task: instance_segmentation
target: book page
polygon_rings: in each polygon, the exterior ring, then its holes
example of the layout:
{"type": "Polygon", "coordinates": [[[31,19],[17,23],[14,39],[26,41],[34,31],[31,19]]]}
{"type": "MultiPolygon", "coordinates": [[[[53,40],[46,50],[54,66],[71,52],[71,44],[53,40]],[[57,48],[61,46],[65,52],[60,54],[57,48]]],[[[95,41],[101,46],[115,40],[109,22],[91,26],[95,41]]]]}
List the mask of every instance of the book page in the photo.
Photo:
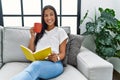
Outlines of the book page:
{"type": "Polygon", "coordinates": [[[51,47],[48,47],[41,50],[37,51],[33,53],[30,49],[22,45],[20,45],[20,46],[22,50],[24,55],[25,55],[26,59],[27,59],[31,61],[40,60],[45,60],[52,52],[51,47]]]}
{"type": "Polygon", "coordinates": [[[35,61],[35,59],[31,50],[28,48],[22,45],[20,45],[21,48],[26,58],[27,59],[31,61],[35,61]]]}
{"type": "Polygon", "coordinates": [[[47,48],[41,50],[34,53],[33,55],[36,60],[43,60],[49,56],[52,52],[51,47],[47,47],[47,48]]]}

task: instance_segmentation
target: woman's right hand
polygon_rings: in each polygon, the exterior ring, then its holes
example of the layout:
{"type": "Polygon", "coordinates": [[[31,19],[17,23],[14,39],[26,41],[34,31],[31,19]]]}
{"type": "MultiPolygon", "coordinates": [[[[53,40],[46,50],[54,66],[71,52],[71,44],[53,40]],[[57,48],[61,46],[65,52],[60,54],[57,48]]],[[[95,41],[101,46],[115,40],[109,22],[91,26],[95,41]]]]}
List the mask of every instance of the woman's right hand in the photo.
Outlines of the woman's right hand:
{"type": "Polygon", "coordinates": [[[33,26],[30,30],[31,37],[35,37],[34,27],[33,26]]]}
{"type": "Polygon", "coordinates": [[[31,36],[28,46],[28,48],[34,52],[35,50],[34,39],[35,41],[35,34],[33,26],[29,31],[30,31],[31,36]]]}

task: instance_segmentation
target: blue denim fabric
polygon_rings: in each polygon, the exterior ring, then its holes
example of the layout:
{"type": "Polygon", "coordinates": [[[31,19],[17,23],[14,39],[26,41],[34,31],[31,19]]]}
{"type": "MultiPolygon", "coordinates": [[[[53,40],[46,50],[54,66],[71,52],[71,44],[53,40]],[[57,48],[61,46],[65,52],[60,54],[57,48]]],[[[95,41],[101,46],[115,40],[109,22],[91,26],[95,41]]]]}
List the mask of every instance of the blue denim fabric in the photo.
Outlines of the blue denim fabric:
{"type": "Polygon", "coordinates": [[[15,76],[11,79],[9,80],[44,80],[42,79],[48,80],[48,79],[56,77],[60,75],[63,71],[63,66],[61,62],[60,61],[58,62],[44,61],[35,61],[33,62],[25,69],[17,75],[15,76]]]}

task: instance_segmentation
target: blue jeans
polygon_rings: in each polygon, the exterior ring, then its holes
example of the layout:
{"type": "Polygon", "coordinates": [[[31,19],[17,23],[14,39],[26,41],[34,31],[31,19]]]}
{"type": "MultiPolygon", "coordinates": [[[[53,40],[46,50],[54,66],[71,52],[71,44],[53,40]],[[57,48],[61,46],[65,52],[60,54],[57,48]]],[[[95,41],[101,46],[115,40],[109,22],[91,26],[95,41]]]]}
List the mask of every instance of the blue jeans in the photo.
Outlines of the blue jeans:
{"type": "Polygon", "coordinates": [[[58,62],[44,61],[35,61],[30,64],[30,65],[17,75],[15,76],[11,79],[9,80],[39,80],[43,79],[47,80],[51,78],[57,77],[59,75],[63,72],[63,66],[61,62],[60,61],[58,62]]]}

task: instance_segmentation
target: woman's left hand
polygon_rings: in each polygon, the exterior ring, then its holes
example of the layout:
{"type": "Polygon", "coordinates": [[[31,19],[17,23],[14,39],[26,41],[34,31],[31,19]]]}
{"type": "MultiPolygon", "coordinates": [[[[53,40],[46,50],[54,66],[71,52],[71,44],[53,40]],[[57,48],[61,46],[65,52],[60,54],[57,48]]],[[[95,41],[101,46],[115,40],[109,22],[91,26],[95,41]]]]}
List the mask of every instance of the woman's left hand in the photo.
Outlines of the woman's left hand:
{"type": "Polygon", "coordinates": [[[48,55],[48,60],[50,60],[54,62],[57,62],[58,61],[57,56],[57,54],[53,53],[49,56],[48,55]]]}

